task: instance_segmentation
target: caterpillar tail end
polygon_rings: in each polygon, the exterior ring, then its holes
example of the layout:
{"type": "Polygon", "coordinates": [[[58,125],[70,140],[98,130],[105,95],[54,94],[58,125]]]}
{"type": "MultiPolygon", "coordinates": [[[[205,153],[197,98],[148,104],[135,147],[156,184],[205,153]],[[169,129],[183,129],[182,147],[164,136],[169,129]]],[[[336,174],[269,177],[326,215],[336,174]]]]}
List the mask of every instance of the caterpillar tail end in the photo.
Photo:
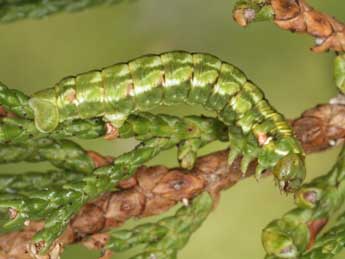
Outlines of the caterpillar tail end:
{"type": "Polygon", "coordinates": [[[274,166],[273,170],[273,174],[279,183],[280,188],[285,192],[291,192],[293,193],[300,189],[306,176],[306,171],[304,163],[304,157],[298,154],[293,153],[289,154],[278,161],[278,163],[274,166]]]}

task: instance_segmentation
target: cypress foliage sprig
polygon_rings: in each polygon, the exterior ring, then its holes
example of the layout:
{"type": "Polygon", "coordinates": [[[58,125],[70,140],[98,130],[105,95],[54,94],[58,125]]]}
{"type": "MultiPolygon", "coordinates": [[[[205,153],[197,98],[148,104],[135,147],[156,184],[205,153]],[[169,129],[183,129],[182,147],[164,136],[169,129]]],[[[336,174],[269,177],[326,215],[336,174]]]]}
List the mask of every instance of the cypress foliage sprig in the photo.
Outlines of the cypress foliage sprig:
{"type": "MultiPolygon", "coordinates": [[[[33,117],[33,112],[28,103],[30,97],[29,97],[20,91],[15,89],[10,89],[5,85],[1,82],[0,83],[0,102],[1,106],[5,108],[8,111],[10,111],[16,114],[20,117],[31,118],[33,117]]],[[[1,2],[0,5],[1,7],[1,2]]]]}
{"type": "MultiPolygon", "coordinates": [[[[336,164],[329,173],[323,176],[316,178],[309,183],[304,185],[296,195],[296,201],[297,207],[287,213],[280,219],[272,221],[264,230],[262,236],[263,245],[268,255],[267,258],[299,258],[302,256],[307,256],[309,249],[313,248],[316,237],[330,219],[332,215],[340,209],[344,202],[345,198],[345,146],[339,156],[336,164]]],[[[312,257],[304,257],[307,258],[314,258],[312,257]]]]}
{"type": "MultiPolygon", "coordinates": [[[[15,212],[15,217],[10,219],[4,226],[5,229],[10,230],[22,227],[28,220],[45,220],[45,229],[36,235],[35,240],[42,247],[42,252],[46,251],[55,239],[62,233],[72,216],[76,214],[85,203],[107,191],[113,190],[117,183],[122,180],[131,176],[137,168],[160,153],[162,151],[173,147],[182,141],[189,138],[195,138],[203,140],[205,142],[220,139],[224,139],[227,135],[221,126],[222,124],[212,123],[215,121],[205,118],[191,117],[186,119],[186,124],[171,123],[173,122],[182,122],[179,120],[172,120],[172,116],[157,116],[161,122],[154,123],[156,130],[149,131],[150,135],[144,137],[149,139],[141,143],[134,150],[117,157],[112,165],[94,170],[93,174],[83,178],[78,181],[73,181],[62,186],[55,186],[45,190],[33,191],[28,194],[21,193],[20,195],[8,197],[0,200],[0,207],[9,208],[15,212]],[[158,135],[169,135],[171,138],[150,138],[152,134],[154,135],[158,132],[158,135]]],[[[124,124],[124,136],[131,136],[135,133],[139,133],[142,128],[144,116],[140,116],[140,122],[131,124],[124,124]]],[[[155,119],[155,116],[146,114],[147,118],[155,119]]],[[[146,129],[144,134],[148,135],[146,129]]],[[[143,135],[137,134],[143,138],[143,135]]],[[[80,161],[72,159],[71,161],[80,161]]],[[[66,166],[65,162],[62,166],[66,166]]]]}
{"type": "MultiPolygon", "coordinates": [[[[215,118],[202,116],[188,116],[181,118],[176,116],[161,114],[156,115],[149,113],[139,113],[128,117],[123,126],[118,129],[118,138],[129,138],[134,137],[138,140],[143,140],[155,137],[168,137],[174,134],[178,135],[182,138],[192,137],[198,135],[201,131],[218,132],[221,142],[228,139],[226,126],[221,122],[215,118]]],[[[37,130],[33,121],[21,118],[11,118],[5,117],[0,119],[0,144],[22,143],[28,140],[34,139],[47,138],[62,139],[64,138],[75,137],[83,139],[95,139],[106,135],[107,131],[107,126],[105,122],[100,119],[88,119],[80,120],[80,119],[68,121],[61,123],[55,131],[51,133],[43,133],[37,130]]],[[[206,134],[201,137],[206,137],[206,134]]]]}
{"type": "Polygon", "coordinates": [[[328,50],[332,50],[338,52],[345,52],[345,24],[337,20],[333,17],[313,9],[305,0],[296,0],[292,1],[284,0],[240,0],[235,6],[233,12],[233,16],[236,22],[241,26],[246,26],[253,22],[260,21],[273,21],[279,27],[284,30],[308,34],[315,38],[316,45],[311,49],[315,52],[323,52],[328,50]]]}
{"type": "MultiPolygon", "coordinates": [[[[101,87],[92,88],[100,71],[64,80],[58,87],[36,95],[30,102],[36,113],[36,127],[33,123],[33,112],[28,104],[29,97],[16,90],[10,90],[0,82],[0,108],[9,111],[11,116],[0,119],[0,163],[24,161],[38,162],[47,160],[65,171],[55,171],[45,175],[38,173],[16,176],[8,175],[0,176],[0,208],[9,208],[9,218],[3,229],[11,230],[21,228],[32,220],[45,220],[45,227],[34,237],[35,245],[43,254],[65,229],[70,220],[85,204],[106,192],[115,190],[118,183],[134,174],[136,169],[165,150],[177,146],[180,166],[188,169],[193,168],[199,148],[214,140],[229,140],[231,148],[230,163],[240,156],[244,156],[240,165],[242,172],[246,172],[250,164],[258,158],[257,177],[264,170],[277,161],[276,155],[289,151],[291,146],[304,157],[285,120],[264,101],[257,105],[264,98],[261,90],[251,83],[239,82],[245,90],[235,98],[220,119],[235,117],[238,128],[227,128],[218,120],[194,116],[180,118],[164,115],[154,115],[147,113],[133,114],[124,122],[112,124],[112,128],[100,119],[72,120],[61,121],[59,116],[52,116],[58,105],[48,105],[53,99],[67,106],[61,118],[73,118],[73,114],[77,109],[81,118],[91,118],[92,110],[97,110],[108,96],[102,96],[106,91],[101,87]],[[136,148],[116,158],[112,164],[98,168],[91,156],[77,144],[64,138],[70,137],[95,138],[102,136],[134,137],[142,142],[136,148]],[[259,115],[273,119],[256,138],[248,133],[259,115]],[[289,136],[288,141],[275,149],[274,137],[266,135],[270,126],[289,136]],[[258,156],[261,147],[268,145],[272,148],[258,156]],[[78,88],[70,88],[69,81],[78,80],[78,88]],[[250,110],[252,106],[261,107],[258,114],[250,110]],[[55,91],[61,91],[65,95],[57,97],[55,91]],[[81,97],[76,95],[77,90],[82,88],[81,97]],[[89,102],[79,105],[89,97],[89,102]],[[29,190],[30,185],[36,185],[29,190]]],[[[336,226],[315,240],[320,231],[342,204],[345,198],[345,147],[335,167],[325,176],[316,179],[302,188],[296,195],[297,208],[289,212],[280,219],[269,224],[263,233],[263,241],[268,254],[266,258],[310,258],[314,259],[331,258],[344,247],[345,216],[340,217],[336,226]]],[[[145,246],[142,252],[132,258],[176,258],[178,252],[187,242],[190,236],[203,222],[212,208],[212,199],[205,193],[195,199],[191,205],[182,208],[172,217],[165,218],[156,223],[144,224],[131,230],[111,231],[108,248],[117,251],[126,250],[141,244],[145,246]]],[[[331,17],[315,11],[303,0],[290,1],[282,0],[242,0],[235,6],[234,17],[242,27],[253,21],[273,20],[280,28],[312,34],[316,39],[317,46],[312,50],[319,52],[331,49],[340,52],[345,52],[345,26],[331,17]]],[[[76,11],[96,5],[118,2],[120,0],[86,0],[70,1],[40,0],[24,1],[0,0],[0,23],[26,18],[39,18],[63,11],[76,11]]],[[[125,109],[131,105],[133,92],[145,94],[136,97],[144,111],[160,99],[160,91],[147,92],[146,83],[150,85],[151,90],[173,80],[160,76],[151,76],[158,71],[151,69],[152,74],[136,85],[133,91],[128,83],[155,63],[145,66],[144,62],[139,65],[139,73],[129,73],[130,79],[122,77],[123,73],[116,74],[120,80],[127,79],[121,87],[122,94],[117,88],[114,97],[120,97],[124,92],[128,102],[122,103],[117,99],[115,103],[125,109]]],[[[338,88],[344,93],[344,57],[340,54],[335,60],[335,77],[338,88]]],[[[188,101],[202,103],[208,92],[196,83],[190,91],[195,93],[188,101]]],[[[285,172],[299,161],[288,158],[278,171],[272,173],[283,178],[285,172]]],[[[303,174],[294,182],[280,182],[284,190],[296,190],[304,178],[303,174]]],[[[209,105],[221,110],[222,95],[220,90],[209,105]]],[[[212,81],[211,75],[203,75],[206,84],[217,82],[220,74],[216,71],[217,79],[212,81]]],[[[232,95],[231,89],[238,78],[235,71],[233,84],[226,84],[227,94],[232,95]]],[[[192,82],[198,81],[194,75],[200,67],[193,65],[192,82]]],[[[203,65],[213,67],[210,57],[203,65]]],[[[119,113],[111,113],[110,118],[119,117],[119,113]]],[[[132,62],[124,68],[134,68],[132,62]]],[[[175,65],[182,60],[177,60],[169,65],[175,65]]],[[[184,77],[176,76],[177,81],[184,77]]]]}
{"type": "Polygon", "coordinates": [[[184,206],[178,210],[174,216],[164,218],[155,223],[149,223],[141,225],[129,230],[124,230],[118,231],[114,230],[109,232],[110,237],[106,248],[117,252],[121,252],[144,244],[143,250],[138,254],[130,258],[133,259],[172,259],[177,258],[177,254],[187,243],[191,235],[198,229],[208,216],[212,209],[213,201],[210,195],[206,191],[195,198],[193,200],[190,204],[184,206]]]}
{"type": "MultiPolygon", "coordinates": [[[[97,137],[106,134],[106,124],[100,120],[86,120],[68,121],[60,125],[58,129],[52,133],[46,134],[37,131],[32,121],[26,118],[29,113],[17,108],[18,101],[23,100],[21,104],[25,107],[27,99],[21,97],[20,92],[13,92],[4,87],[2,96],[14,96],[12,101],[3,106],[20,117],[2,119],[0,127],[2,145],[0,149],[2,153],[2,162],[30,161],[35,162],[46,160],[52,162],[55,166],[77,172],[94,173],[89,176],[69,181],[60,186],[53,184],[42,189],[32,190],[26,193],[25,185],[20,189],[2,196],[0,200],[0,207],[11,209],[10,219],[4,225],[4,230],[11,230],[20,228],[31,220],[45,220],[45,228],[35,236],[35,240],[42,252],[46,251],[57,237],[63,232],[71,217],[77,213],[83,204],[105,192],[113,189],[119,181],[131,176],[138,167],[158,154],[163,150],[168,149],[186,140],[183,146],[187,149],[186,158],[180,156],[181,164],[192,166],[196,156],[197,149],[211,141],[228,139],[227,131],[224,124],[215,119],[193,116],[189,116],[182,119],[174,116],[143,113],[131,116],[119,130],[119,137],[135,137],[143,142],[134,150],[118,157],[113,165],[96,169],[90,156],[78,145],[72,141],[64,139],[64,137],[76,136],[83,137],[97,137]],[[200,144],[196,148],[187,139],[192,139],[200,144]]],[[[32,181],[33,175],[28,175],[27,182],[32,181]]]]}
{"type": "Polygon", "coordinates": [[[5,117],[0,119],[0,143],[5,144],[22,143],[29,140],[43,138],[50,138],[59,139],[71,137],[75,137],[83,139],[94,139],[106,135],[106,126],[104,122],[99,119],[79,120],[67,121],[63,123],[53,132],[49,134],[45,134],[38,131],[34,124],[32,120],[25,119],[16,117],[5,117]]]}
{"type": "MultiPolygon", "coordinates": [[[[105,125],[101,120],[80,120],[67,122],[60,126],[58,130],[51,134],[43,134],[35,130],[33,122],[26,120],[14,118],[4,118],[2,126],[0,123],[0,131],[4,137],[2,142],[8,144],[0,144],[0,163],[7,163],[23,161],[37,162],[47,160],[57,167],[69,170],[81,172],[90,173],[95,169],[91,159],[81,146],[70,140],[63,139],[57,140],[58,138],[72,136],[90,137],[104,134],[105,125]],[[9,145],[8,143],[12,137],[18,144],[9,145]],[[27,140],[30,138],[38,138],[35,140],[27,140]],[[43,138],[45,135],[53,138],[43,138]],[[38,134],[33,136],[33,131],[38,134]],[[25,123],[20,124],[21,120],[25,123]]],[[[149,139],[153,137],[165,137],[174,136],[182,140],[190,138],[190,140],[181,143],[179,147],[179,159],[183,168],[188,168],[192,167],[197,156],[198,149],[208,143],[217,139],[223,141],[228,140],[227,130],[226,126],[217,120],[212,118],[193,116],[187,116],[183,118],[167,115],[155,115],[148,113],[142,113],[138,115],[132,115],[119,130],[119,137],[125,138],[134,137],[139,140],[149,139]]]]}
{"type": "Polygon", "coordinates": [[[92,159],[88,154],[81,146],[70,140],[65,139],[63,140],[57,140],[46,138],[24,142],[20,144],[9,145],[7,144],[0,144],[0,163],[13,163],[22,161],[35,162],[48,161],[58,168],[78,172],[87,173],[91,173],[96,167],[92,159]]]}
{"type": "Polygon", "coordinates": [[[8,231],[21,228],[31,220],[45,220],[45,228],[36,235],[34,239],[35,243],[40,247],[42,253],[46,252],[55,239],[62,234],[72,216],[76,214],[85,203],[107,191],[113,190],[118,182],[130,176],[136,168],[152,158],[160,152],[177,144],[176,140],[158,138],[144,142],[131,152],[122,155],[118,157],[112,166],[100,168],[102,171],[95,170],[94,174],[83,178],[82,180],[69,183],[62,186],[48,188],[44,190],[33,191],[26,195],[22,194],[7,196],[2,196],[0,200],[0,208],[9,208],[13,212],[8,221],[3,225],[3,229],[8,231]]]}
{"type": "Polygon", "coordinates": [[[45,188],[49,188],[53,186],[61,186],[68,183],[82,179],[84,175],[83,173],[71,172],[59,170],[53,170],[46,172],[28,172],[24,174],[0,174],[0,193],[7,193],[11,194],[21,192],[28,192],[28,194],[33,190],[41,190],[45,188]]]}
{"type": "MultiPolygon", "coordinates": [[[[301,256],[293,258],[304,259],[331,259],[338,255],[338,254],[342,252],[345,246],[345,215],[343,214],[337,218],[334,226],[323,234],[319,236],[311,248],[304,253],[301,256]]],[[[269,256],[266,256],[266,259],[278,259],[282,257],[277,257],[273,255],[269,256]]]]}

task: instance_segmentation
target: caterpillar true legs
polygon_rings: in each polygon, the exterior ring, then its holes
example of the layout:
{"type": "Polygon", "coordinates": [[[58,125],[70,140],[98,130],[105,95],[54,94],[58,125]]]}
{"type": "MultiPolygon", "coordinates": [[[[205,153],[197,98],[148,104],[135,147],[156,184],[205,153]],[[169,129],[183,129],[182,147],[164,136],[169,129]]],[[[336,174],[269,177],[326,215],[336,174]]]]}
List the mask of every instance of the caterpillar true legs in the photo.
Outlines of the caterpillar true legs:
{"type": "Polygon", "coordinates": [[[121,126],[130,114],[137,112],[150,110],[157,106],[184,103],[199,104],[216,112],[218,117],[229,127],[229,140],[231,151],[229,157],[229,163],[239,155],[243,155],[242,170],[246,171],[249,163],[257,158],[258,162],[256,173],[258,178],[265,169],[272,169],[275,176],[281,188],[286,191],[294,191],[299,188],[305,177],[304,154],[298,142],[294,138],[290,127],[285,119],[271,107],[261,90],[251,82],[247,80],[245,75],[237,68],[211,55],[197,53],[193,54],[181,51],[176,51],[157,55],[150,55],[141,57],[127,63],[117,64],[98,71],[93,71],[64,79],[57,84],[54,88],[50,88],[34,94],[29,103],[34,112],[35,125],[41,132],[51,132],[63,121],[74,119],[83,119],[101,117],[117,128],[121,126]]]}

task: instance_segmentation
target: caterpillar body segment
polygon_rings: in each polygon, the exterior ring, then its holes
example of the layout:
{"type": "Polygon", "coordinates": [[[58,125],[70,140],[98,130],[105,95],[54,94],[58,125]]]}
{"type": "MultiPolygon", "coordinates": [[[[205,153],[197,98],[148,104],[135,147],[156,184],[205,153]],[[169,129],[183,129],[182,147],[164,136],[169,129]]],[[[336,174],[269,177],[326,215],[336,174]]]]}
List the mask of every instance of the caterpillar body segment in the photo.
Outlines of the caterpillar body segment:
{"type": "Polygon", "coordinates": [[[191,83],[190,81],[193,77],[193,61],[192,56],[187,54],[183,52],[172,52],[161,55],[161,59],[164,67],[164,82],[163,86],[164,92],[163,103],[167,105],[177,104],[181,103],[186,102],[190,87],[191,83]]]}
{"type": "Polygon", "coordinates": [[[116,64],[98,71],[93,71],[64,79],[54,87],[40,92],[34,95],[29,102],[34,112],[36,127],[43,132],[51,132],[62,122],[67,120],[100,117],[117,128],[121,127],[130,114],[150,110],[158,106],[184,103],[201,105],[216,112],[219,119],[223,121],[229,128],[229,140],[231,151],[229,157],[231,163],[238,155],[243,155],[242,164],[242,171],[246,172],[249,163],[257,158],[258,164],[256,174],[258,178],[265,169],[272,169],[281,187],[287,191],[293,191],[299,187],[305,177],[304,160],[304,154],[299,144],[294,138],[290,127],[284,117],[275,111],[265,98],[263,92],[254,84],[247,80],[246,76],[236,67],[208,54],[174,51],[158,55],[149,55],[138,58],[127,63],[116,64]]]}

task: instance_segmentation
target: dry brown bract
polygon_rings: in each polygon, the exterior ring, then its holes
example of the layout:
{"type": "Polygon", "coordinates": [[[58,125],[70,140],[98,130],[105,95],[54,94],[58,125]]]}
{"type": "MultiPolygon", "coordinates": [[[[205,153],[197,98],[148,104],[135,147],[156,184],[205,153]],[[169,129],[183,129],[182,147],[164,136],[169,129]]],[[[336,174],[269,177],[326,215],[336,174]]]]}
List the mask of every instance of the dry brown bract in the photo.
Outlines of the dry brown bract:
{"type": "MultiPolygon", "coordinates": [[[[311,49],[315,52],[323,52],[329,50],[333,50],[339,52],[345,51],[345,25],[329,15],[322,13],[314,9],[303,0],[271,0],[266,3],[272,7],[274,14],[274,21],[280,28],[294,32],[306,33],[309,34],[315,38],[316,46],[311,49]]],[[[255,11],[251,9],[238,9],[234,11],[234,18],[241,26],[245,26],[255,19],[255,11]]]]}
{"type": "Polygon", "coordinates": [[[332,17],[315,10],[303,0],[272,0],[271,4],[275,14],[275,22],[280,28],[292,31],[308,33],[316,38],[316,46],[311,49],[315,52],[322,52],[331,49],[340,52],[345,51],[345,27],[343,23],[339,22],[332,17]]]}

